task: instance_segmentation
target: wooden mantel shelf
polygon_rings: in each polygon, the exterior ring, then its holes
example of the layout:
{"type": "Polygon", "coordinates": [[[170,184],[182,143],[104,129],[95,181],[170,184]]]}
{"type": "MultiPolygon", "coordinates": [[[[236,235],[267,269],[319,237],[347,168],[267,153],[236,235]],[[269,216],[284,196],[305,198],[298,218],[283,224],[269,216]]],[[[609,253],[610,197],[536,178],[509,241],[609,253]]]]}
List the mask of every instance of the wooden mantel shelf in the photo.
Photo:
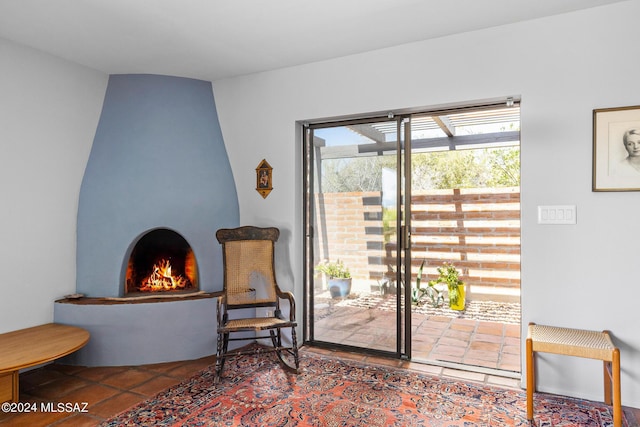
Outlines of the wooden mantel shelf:
{"type": "Polygon", "coordinates": [[[216,298],[222,295],[221,291],[216,292],[203,292],[179,294],[180,293],[162,295],[162,296],[147,294],[143,297],[138,296],[113,298],[107,297],[94,297],[66,298],[61,299],[54,301],[57,303],[81,305],[105,305],[128,304],[142,304],[164,302],[170,302],[208,298],[216,298]]]}
{"type": "Polygon", "coordinates": [[[90,335],[88,331],[78,327],[51,323],[43,325],[0,334],[0,402],[12,401],[17,402],[19,395],[18,375],[21,369],[39,365],[63,357],[80,349],[89,341],[90,335]]]}

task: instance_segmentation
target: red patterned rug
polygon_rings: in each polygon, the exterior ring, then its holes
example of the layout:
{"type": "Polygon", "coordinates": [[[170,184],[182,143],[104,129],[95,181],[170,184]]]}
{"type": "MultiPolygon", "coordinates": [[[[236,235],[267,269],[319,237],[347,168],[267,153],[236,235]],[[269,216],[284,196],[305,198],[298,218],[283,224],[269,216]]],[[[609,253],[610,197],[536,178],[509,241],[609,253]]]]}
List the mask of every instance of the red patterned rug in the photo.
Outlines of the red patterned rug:
{"type": "MultiPolygon", "coordinates": [[[[287,426],[363,426],[372,427],[447,426],[529,426],[526,416],[526,397],[525,392],[457,381],[394,368],[369,365],[322,356],[301,351],[301,374],[288,374],[282,369],[273,355],[250,356],[228,359],[220,383],[217,387],[213,384],[214,372],[212,367],[103,423],[102,427],[141,426],[252,426],[268,427],[287,426]]],[[[535,425],[540,426],[613,426],[611,408],[601,403],[567,398],[538,393],[535,398],[535,425]]]]}

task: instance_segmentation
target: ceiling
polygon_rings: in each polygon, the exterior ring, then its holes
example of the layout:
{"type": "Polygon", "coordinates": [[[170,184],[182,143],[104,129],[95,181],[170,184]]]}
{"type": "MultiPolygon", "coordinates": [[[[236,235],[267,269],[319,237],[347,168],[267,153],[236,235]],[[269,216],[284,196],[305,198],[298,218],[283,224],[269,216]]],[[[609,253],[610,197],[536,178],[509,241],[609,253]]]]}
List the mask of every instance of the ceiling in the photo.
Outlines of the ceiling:
{"type": "Polygon", "coordinates": [[[625,0],[57,0],[0,0],[0,37],[39,49],[74,62],[111,74],[136,73],[166,74],[214,81],[219,79],[308,63],[434,38],[615,3],[625,0]]]}

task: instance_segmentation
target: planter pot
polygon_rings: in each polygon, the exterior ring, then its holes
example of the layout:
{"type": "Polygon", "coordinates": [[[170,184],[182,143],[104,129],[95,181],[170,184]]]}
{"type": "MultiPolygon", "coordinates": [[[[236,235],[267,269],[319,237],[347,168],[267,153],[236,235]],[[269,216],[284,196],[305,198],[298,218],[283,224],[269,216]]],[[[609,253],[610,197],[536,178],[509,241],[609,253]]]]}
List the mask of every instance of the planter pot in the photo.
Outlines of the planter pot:
{"type": "Polygon", "coordinates": [[[456,310],[460,311],[465,309],[466,302],[465,295],[465,286],[465,284],[457,285],[457,295],[454,295],[452,299],[452,292],[449,293],[449,306],[452,310],[456,310]]]}
{"type": "Polygon", "coordinates": [[[329,291],[332,298],[336,298],[345,297],[349,295],[351,290],[352,279],[350,278],[346,279],[342,278],[336,279],[329,279],[328,282],[329,291]]]}

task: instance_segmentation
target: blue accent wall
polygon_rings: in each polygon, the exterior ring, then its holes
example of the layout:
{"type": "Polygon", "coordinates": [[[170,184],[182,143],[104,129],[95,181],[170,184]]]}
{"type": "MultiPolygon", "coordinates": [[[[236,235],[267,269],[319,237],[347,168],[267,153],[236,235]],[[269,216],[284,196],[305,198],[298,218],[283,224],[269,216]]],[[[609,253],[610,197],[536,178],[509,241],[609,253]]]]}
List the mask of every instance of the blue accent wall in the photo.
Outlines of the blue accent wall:
{"type": "Polygon", "coordinates": [[[207,291],[222,290],[222,253],[215,236],[216,229],[239,226],[239,210],[236,189],[218,119],[211,83],[192,79],[154,75],[111,75],[109,81],[101,115],[80,191],[77,228],[77,291],[91,297],[122,296],[125,270],[128,257],[136,241],[149,230],[162,227],[171,229],[182,235],[194,250],[199,269],[200,289],[207,291]]]}

